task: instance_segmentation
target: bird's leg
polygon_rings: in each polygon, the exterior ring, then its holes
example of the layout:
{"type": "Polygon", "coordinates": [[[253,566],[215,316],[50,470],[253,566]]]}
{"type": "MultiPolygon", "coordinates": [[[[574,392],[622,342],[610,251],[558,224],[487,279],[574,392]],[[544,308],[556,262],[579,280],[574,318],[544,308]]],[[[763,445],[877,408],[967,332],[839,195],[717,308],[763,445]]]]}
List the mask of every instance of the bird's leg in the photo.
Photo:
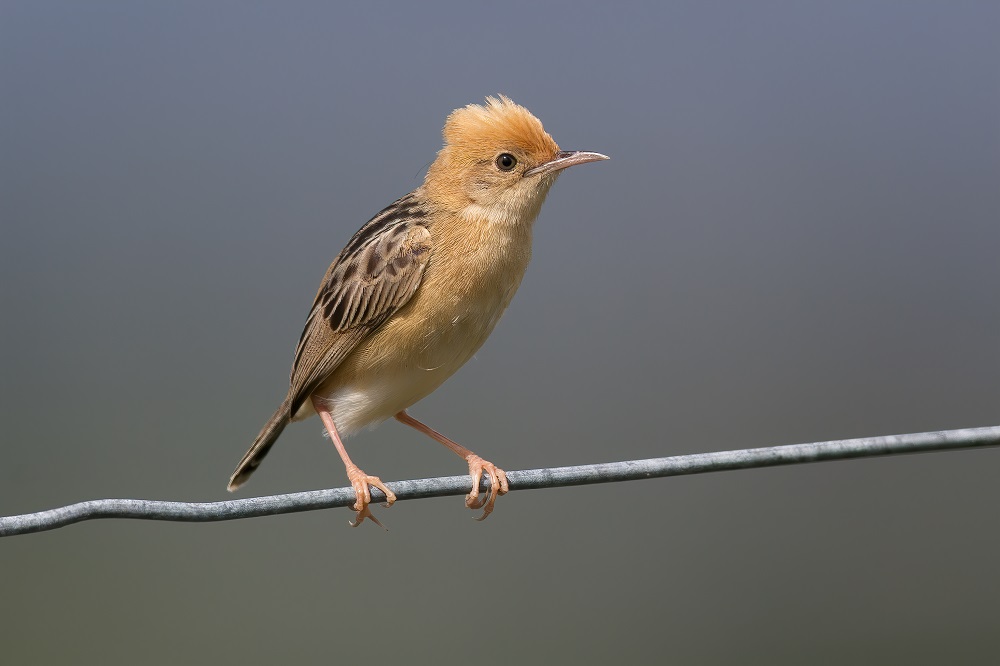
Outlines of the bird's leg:
{"type": "Polygon", "coordinates": [[[396,500],[394,493],[377,477],[366,474],[352,462],[338,433],[330,411],[323,405],[322,401],[314,397],[313,404],[333,442],[345,466],[348,477],[356,494],[356,502],[353,507],[357,513],[354,521],[349,523],[353,527],[359,526],[366,518],[385,529],[381,522],[370,512],[369,505],[371,501],[370,485],[380,489],[386,496],[385,506],[391,506],[396,500]]]}
{"type": "Polygon", "coordinates": [[[466,499],[466,506],[472,510],[483,508],[483,513],[477,520],[484,520],[492,513],[497,496],[508,493],[509,487],[506,473],[492,463],[483,459],[468,449],[438,432],[411,416],[404,410],[394,415],[397,420],[421,432],[447,447],[465,460],[469,466],[469,472],[473,482],[472,490],[466,499]],[[484,472],[490,477],[490,486],[488,494],[484,497],[479,498],[479,489],[482,476],[484,472]]]}

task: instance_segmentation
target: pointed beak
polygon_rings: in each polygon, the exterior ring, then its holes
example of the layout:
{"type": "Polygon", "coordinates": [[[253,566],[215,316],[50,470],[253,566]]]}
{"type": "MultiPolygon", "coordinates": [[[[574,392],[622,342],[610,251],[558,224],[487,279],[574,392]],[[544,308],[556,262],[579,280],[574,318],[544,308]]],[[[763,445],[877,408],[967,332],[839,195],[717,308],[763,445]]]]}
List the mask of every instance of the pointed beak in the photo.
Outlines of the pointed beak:
{"type": "Polygon", "coordinates": [[[574,165],[610,159],[608,156],[595,152],[581,151],[559,151],[554,159],[527,170],[523,173],[523,177],[550,174],[574,165]]]}

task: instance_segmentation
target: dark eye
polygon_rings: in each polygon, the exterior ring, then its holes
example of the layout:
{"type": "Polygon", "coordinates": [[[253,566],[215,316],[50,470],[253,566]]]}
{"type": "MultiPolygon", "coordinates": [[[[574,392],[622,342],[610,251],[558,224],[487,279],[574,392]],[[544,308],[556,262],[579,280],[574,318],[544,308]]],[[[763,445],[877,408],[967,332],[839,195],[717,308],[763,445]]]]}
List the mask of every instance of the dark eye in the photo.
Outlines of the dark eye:
{"type": "Polygon", "coordinates": [[[502,171],[509,172],[516,166],[517,160],[511,153],[501,153],[496,159],[496,167],[502,171]]]}

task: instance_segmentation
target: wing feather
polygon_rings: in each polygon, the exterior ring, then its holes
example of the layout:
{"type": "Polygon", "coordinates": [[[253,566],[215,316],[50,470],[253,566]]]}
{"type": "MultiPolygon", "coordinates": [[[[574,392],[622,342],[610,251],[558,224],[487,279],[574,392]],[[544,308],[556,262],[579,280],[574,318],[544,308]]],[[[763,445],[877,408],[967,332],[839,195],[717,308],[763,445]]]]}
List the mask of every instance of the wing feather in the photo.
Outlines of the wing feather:
{"type": "Polygon", "coordinates": [[[430,232],[420,223],[427,213],[411,194],[389,206],[358,231],[328,270],[315,299],[297,348],[291,373],[288,400],[293,415],[302,404],[336,369],[357,345],[408,302],[418,287],[431,254],[432,245],[430,232]]]}

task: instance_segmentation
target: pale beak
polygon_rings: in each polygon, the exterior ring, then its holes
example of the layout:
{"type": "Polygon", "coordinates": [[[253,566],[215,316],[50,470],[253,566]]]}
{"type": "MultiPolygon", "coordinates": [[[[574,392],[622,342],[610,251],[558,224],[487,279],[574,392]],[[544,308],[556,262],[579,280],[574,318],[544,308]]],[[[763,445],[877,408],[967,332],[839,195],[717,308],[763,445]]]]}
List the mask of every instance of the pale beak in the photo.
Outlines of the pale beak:
{"type": "Polygon", "coordinates": [[[610,159],[608,156],[595,152],[581,151],[559,151],[554,159],[527,170],[523,174],[524,177],[539,175],[550,174],[574,165],[610,159]]]}

